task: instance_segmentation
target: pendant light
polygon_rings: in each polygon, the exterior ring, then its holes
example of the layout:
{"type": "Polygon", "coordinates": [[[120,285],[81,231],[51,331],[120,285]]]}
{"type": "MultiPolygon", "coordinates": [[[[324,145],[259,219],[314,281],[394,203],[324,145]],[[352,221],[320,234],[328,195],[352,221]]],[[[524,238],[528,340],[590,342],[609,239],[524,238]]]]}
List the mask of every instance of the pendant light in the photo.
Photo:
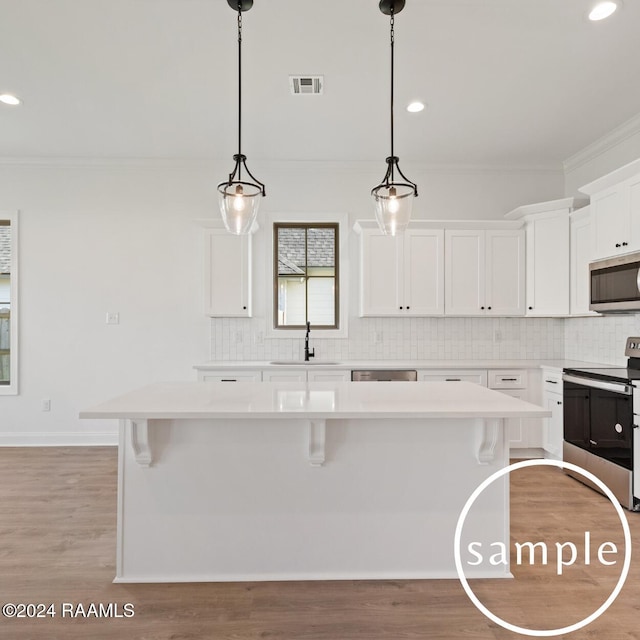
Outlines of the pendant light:
{"type": "Polygon", "coordinates": [[[241,152],[242,80],[242,11],[248,11],[253,5],[253,0],[227,0],[229,6],[237,12],[238,46],[238,153],[233,156],[235,166],[227,181],[220,183],[218,187],[220,211],[225,227],[229,232],[237,235],[248,234],[256,218],[262,197],[266,196],[265,186],[254,177],[246,166],[246,156],[241,152]],[[243,169],[247,177],[243,178],[243,169]]]}
{"type": "Polygon", "coordinates": [[[386,158],[387,170],[382,182],[371,191],[374,201],[376,218],[381,230],[388,235],[395,235],[404,231],[410,220],[414,197],[418,196],[417,185],[409,180],[401,171],[399,165],[399,159],[394,153],[394,16],[404,8],[405,0],[380,0],[379,7],[382,13],[390,16],[391,85],[390,99],[391,155],[386,158]],[[401,180],[396,181],[396,172],[401,180]]]}

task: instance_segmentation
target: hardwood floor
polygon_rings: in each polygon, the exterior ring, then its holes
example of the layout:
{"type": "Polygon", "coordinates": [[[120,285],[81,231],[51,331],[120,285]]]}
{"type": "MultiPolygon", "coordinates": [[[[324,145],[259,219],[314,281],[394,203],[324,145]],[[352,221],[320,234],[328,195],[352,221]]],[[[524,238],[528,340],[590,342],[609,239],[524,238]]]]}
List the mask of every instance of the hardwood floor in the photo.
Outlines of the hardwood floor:
{"type": "MultiPolygon", "coordinates": [[[[400,640],[404,639],[499,640],[521,637],[489,621],[472,605],[457,580],[137,585],[114,585],[116,488],[116,451],[112,448],[0,448],[0,603],[55,603],[56,618],[30,619],[0,619],[0,640],[98,640],[121,637],[130,640],[226,639],[231,640],[400,640]],[[117,605],[122,616],[124,603],[133,603],[136,614],[131,618],[60,617],[60,603],[117,605]]],[[[473,588],[485,605],[514,624],[539,628],[564,627],[594,610],[606,598],[619,574],[599,567],[593,551],[591,566],[568,568],[559,579],[553,566],[513,566],[515,580],[472,581],[473,588]]],[[[590,531],[595,544],[609,539],[623,547],[620,523],[608,500],[551,467],[526,469],[512,475],[512,538],[517,541],[551,538],[559,542],[584,539],[584,530],[590,531]]],[[[566,636],[573,640],[596,639],[619,640],[640,639],[640,562],[633,562],[625,588],[607,612],[586,628],[566,636]]],[[[635,545],[640,543],[640,514],[626,512],[635,545]]]]}

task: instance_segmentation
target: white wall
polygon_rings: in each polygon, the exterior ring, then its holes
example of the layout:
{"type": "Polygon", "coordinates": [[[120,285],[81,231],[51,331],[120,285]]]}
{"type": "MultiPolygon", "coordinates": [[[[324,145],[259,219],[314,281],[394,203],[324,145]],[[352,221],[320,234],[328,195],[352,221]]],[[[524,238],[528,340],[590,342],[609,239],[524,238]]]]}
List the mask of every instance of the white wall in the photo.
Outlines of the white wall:
{"type": "Polygon", "coordinates": [[[114,442],[115,423],[79,421],[78,412],[110,397],[156,380],[191,379],[191,366],[207,353],[208,325],[202,314],[202,266],[198,248],[200,228],[191,221],[209,214],[208,200],[215,202],[209,172],[159,167],[0,167],[2,210],[20,210],[20,378],[19,395],[0,397],[0,443],[43,443],[114,442]],[[120,312],[120,325],[105,325],[106,311],[120,312]],[[51,398],[51,412],[41,411],[43,398],[51,398]]]}
{"type": "MultiPolygon", "coordinates": [[[[199,226],[192,221],[217,215],[216,183],[230,170],[196,163],[127,162],[71,164],[1,161],[0,166],[1,210],[20,210],[20,395],[0,397],[0,444],[58,444],[115,442],[116,424],[109,421],[79,421],[78,412],[115,395],[157,380],[196,379],[191,366],[219,353],[220,335],[202,311],[203,270],[199,226]],[[120,325],[105,324],[106,311],[120,313],[120,325]],[[44,398],[51,399],[51,412],[41,411],[44,398]]],[[[412,170],[403,167],[422,189],[415,217],[442,218],[498,218],[519,204],[560,197],[563,183],[562,172],[543,170],[412,170]]],[[[316,211],[348,212],[352,220],[373,217],[369,193],[386,168],[382,163],[351,167],[292,164],[251,168],[268,185],[264,211],[303,211],[311,218],[316,211]]],[[[446,330],[440,320],[434,323],[382,324],[385,332],[391,327],[392,340],[382,349],[413,358],[415,353],[394,347],[408,335],[433,344],[447,338],[459,339],[461,329],[446,330]]],[[[532,325],[526,319],[509,326],[507,334],[529,339],[532,325]]],[[[481,331],[493,345],[492,331],[472,321],[474,335],[481,331]]],[[[474,353],[481,357],[501,350],[476,346],[474,353]]],[[[554,354],[563,334],[553,329],[554,354]]],[[[440,348],[424,347],[420,353],[438,355],[440,348]]],[[[340,345],[340,354],[353,351],[346,341],[340,345]]],[[[288,350],[288,340],[277,345],[277,350],[288,350]]],[[[351,295],[354,316],[356,294],[351,295]]]]}

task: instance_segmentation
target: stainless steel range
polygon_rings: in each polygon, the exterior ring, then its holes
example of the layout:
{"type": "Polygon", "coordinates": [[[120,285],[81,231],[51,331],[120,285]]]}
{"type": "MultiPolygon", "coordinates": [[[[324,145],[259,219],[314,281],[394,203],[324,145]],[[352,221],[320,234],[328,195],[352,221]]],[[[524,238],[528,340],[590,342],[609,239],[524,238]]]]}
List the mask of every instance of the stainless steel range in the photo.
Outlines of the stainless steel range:
{"type": "MultiPolygon", "coordinates": [[[[638,431],[640,407],[640,337],[629,337],[627,341],[625,353],[628,358],[627,367],[595,368],[565,368],[563,374],[564,434],[563,459],[592,472],[608,486],[625,508],[632,510],[640,510],[640,435],[638,431]]],[[[598,489],[581,476],[569,473],[581,481],[598,489]]]]}

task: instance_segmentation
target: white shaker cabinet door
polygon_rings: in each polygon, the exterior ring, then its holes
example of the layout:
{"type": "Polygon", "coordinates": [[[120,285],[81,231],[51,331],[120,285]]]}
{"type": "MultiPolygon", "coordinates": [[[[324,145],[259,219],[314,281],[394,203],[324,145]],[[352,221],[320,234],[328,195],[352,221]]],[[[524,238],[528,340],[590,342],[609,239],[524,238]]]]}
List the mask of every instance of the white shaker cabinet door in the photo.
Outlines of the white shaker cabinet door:
{"type": "Polygon", "coordinates": [[[205,314],[214,317],[251,317],[251,235],[238,236],[229,233],[224,229],[205,229],[205,314]]]}
{"type": "Polygon", "coordinates": [[[622,185],[617,185],[593,196],[591,200],[592,224],[592,234],[595,259],[609,257],[629,252],[632,248],[630,244],[631,231],[628,204],[628,190],[622,185]]]}
{"type": "Polygon", "coordinates": [[[396,315],[400,314],[401,298],[399,287],[401,265],[400,260],[402,237],[393,237],[384,235],[376,229],[366,229],[362,231],[361,246],[361,316],[385,316],[396,315]]]}
{"type": "Polygon", "coordinates": [[[445,314],[450,315],[485,315],[485,254],[484,231],[478,230],[445,230],[445,271],[446,275],[445,290],[445,314]]]}
{"type": "Polygon", "coordinates": [[[570,276],[570,222],[568,209],[538,216],[527,223],[527,315],[548,316],[560,315],[565,316],[569,314],[570,294],[569,288],[570,276]]]}
{"type": "Polygon", "coordinates": [[[598,315],[594,312],[589,311],[590,293],[590,277],[589,266],[592,256],[591,231],[590,224],[589,208],[588,206],[571,215],[570,230],[571,234],[570,249],[570,315],[598,315]]]}
{"type": "Polygon", "coordinates": [[[438,315],[444,315],[444,230],[440,229],[428,230],[418,229],[405,231],[403,243],[403,262],[402,283],[404,291],[402,302],[407,315],[419,316],[438,315]]]}
{"type": "Polygon", "coordinates": [[[515,316],[524,314],[525,300],[525,240],[524,231],[519,230],[493,230],[485,232],[485,307],[488,315],[515,316]]]}

